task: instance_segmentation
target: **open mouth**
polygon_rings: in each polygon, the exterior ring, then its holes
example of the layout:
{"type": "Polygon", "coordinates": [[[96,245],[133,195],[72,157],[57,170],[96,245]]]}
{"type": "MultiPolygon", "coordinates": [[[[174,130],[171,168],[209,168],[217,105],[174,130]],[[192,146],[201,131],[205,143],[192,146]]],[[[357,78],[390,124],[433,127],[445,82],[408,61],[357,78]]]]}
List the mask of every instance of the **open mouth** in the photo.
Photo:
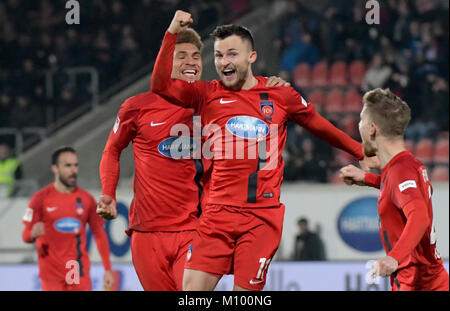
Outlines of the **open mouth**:
{"type": "Polygon", "coordinates": [[[223,74],[226,80],[233,80],[235,78],[236,74],[236,70],[232,69],[226,69],[222,71],[223,74]]]}
{"type": "Polygon", "coordinates": [[[197,76],[198,72],[198,70],[192,69],[185,69],[187,70],[183,70],[182,73],[185,76],[189,78],[195,78],[197,76]]]}

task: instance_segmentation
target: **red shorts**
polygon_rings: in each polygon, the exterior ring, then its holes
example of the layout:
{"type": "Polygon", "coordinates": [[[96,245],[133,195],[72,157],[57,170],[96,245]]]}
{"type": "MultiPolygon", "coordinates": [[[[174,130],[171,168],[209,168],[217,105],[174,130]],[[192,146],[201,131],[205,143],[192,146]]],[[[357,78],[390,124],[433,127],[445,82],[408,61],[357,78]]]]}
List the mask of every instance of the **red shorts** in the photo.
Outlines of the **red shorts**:
{"type": "Polygon", "coordinates": [[[181,291],[187,248],[192,239],[194,230],[177,232],[146,232],[132,231],[131,238],[131,243],[132,261],[142,286],[147,291],[181,291]]]}
{"type": "Polygon", "coordinates": [[[413,266],[399,271],[398,277],[391,276],[391,287],[392,291],[449,291],[449,275],[443,266],[436,272],[425,269],[419,267],[421,266],[413,266]],[[411,282],[407,282],[406,280],[411,280],[411,282]],[[417,280],[420,278],[420,281],[417,280]]]}
{"type": "Polygon", "coordinates": [[[69,285],[66,280],[50,279],[52,280],[46,279],[41,279],[41,286],[43,291],[92,291],[92,283],[89,274],[79,277],[79,284],[74,283],[69,285]]]}
{"type": "Polygon", "coordinates": [[[189,247],[185,268],[202,271],[220,276],[224,274],[234,274],[234,281],[237,286],[252,290],[262,290],[265,284],[268,267],[278,248],[281,238],[285,207],[282,203],[279,207],[265,208],[240,208],[231,206],[214,204],[207,204],[200,217],[199,225],[195,233],[192,243],[189,247]]]}

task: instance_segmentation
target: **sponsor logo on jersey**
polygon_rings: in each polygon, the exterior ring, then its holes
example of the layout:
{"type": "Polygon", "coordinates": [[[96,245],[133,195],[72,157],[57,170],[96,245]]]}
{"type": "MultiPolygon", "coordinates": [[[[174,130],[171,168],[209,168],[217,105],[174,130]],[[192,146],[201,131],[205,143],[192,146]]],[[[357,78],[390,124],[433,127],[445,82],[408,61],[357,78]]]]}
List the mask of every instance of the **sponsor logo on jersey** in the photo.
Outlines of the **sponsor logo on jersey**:
{"type": "Polygon", "coordinates": [[[177,137],[171,137],[164,140],[158,145],[158,151],[164,156],[176,159],[185,158],[192,158],[192,154],[200,150],[200,143],[192,138],[190,137],[181,136],[177,137]]]}
{"type": "Polygon", "coordinates": [[[417,186],[415,180],[408,180],[404,182],[400,184],[399,184],[398,188],[399,187],[400,192],[402,192],[407,189],[410,188],[417,188],[417,186]]]}
{"type": "Polygon", "coordinates": [[[226,104],[235,102],[238,100],[224,100],[222,97],[220,100],[220,104],[226,104]]]}
{"type": "Polygon", "coordinates": [[[154,123],[152,120],[151,123],[151,127],[153,127],[165,124],[167,122],[154,123]]]}
{"type": "Polygon", "coordinates": [[[339,216],[337,225],[339,235],[345,244],[358,251],[365,252],[373,252],[382,250],[383,248],[379,233],[379,220],[377,206],[377,197],[363,197],[355,200],[344,206],[339,216]]]}
{"type": "Polygon", "coordinates": [[[252,285],[258,284],[263,282],[265,280],[254,280],[252,279],[248,282],[252,285]]]}
{"type": "Polygon", "coordinates": [[[260,104],[261,111],[266,121],[272,121],[272,116],[274,112],[274,106],[273,101],[261,101],[260,104]]]}
{"type": "Polygon", "coordinates": [[[64,233],[77,233],[79,232],[81,228],[81,224],[79,220],[78,220],[74,218],[69,217],[65,218],[62,218],[58,220],[54,223],[54,228],[58,231],[64,233]]]}
{"type": "Polygon", "coordinates": [[[226,124],[226,128],[229,132],[238,137],[248,139],[255,139],[259,141],[265,138],[269,133],[269,128],[267,124],[263,121],[257,118],[249,116],[238,116],[232,118],[228,120],[226,124]]]}

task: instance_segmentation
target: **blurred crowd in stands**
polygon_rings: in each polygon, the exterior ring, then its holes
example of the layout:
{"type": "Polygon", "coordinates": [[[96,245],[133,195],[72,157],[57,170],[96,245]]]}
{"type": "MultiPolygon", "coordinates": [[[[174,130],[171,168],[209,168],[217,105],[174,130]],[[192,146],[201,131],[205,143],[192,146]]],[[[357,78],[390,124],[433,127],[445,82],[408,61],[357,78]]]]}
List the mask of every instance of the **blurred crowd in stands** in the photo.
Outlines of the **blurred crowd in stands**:
{"type": "Polygon", "coordinates": [[[165,30],[176,8],[186,10],[193,14],[195,22],[193,27],[201,33],[210,25],[222,22],[246,13],[250,7],[250,0],[212,0],[208,1],[194,0],[138,0],[134,1],[106,0],[78,1],[80,5],[80,25],[66,25],[66,0],[42,0],[38,1],[18,0],[5,0],[0,2],[0,127],[46,127],[92,99],[92,82],[89,76],[81,75],[75,79],[66,74],[64,70],[71,67],[92,66],[99,72],[99,91],[102,92],[131,73],[145,65],[150,64],[156,56],[165,30]],[[51,73],[53,82],[50,86],[46,84],[46,74],[51,73]]]}
{"type": "MultiPolygon", "coordinates": [[[[340,128],[359,141],[358,126],[362,95],[368,90],[380,87],[389,88],[408,103],[412,111],[412,119],[406,135],[409,149],[417,154],[435,174],[435,180],[448,180],[449,65],[448,0],[380,0],[380,24],[370,24],[366,23],[366,1],[354,0],[329,0],[327,4],[318,10],[302,5],[303,1],[291,0],[288,12],[280,21],[273,41],[280,58],[280,75],[291,81],[298,91],[315,104],[319,111],[340,128]]],[[[315,180],[321,182],[341,182],[336,173],[338,168],[352,160],[346,154],[331,149],[308,134],[298,126],[291,124],[285,156],[286,162],[286,179],[315,180]]]]}

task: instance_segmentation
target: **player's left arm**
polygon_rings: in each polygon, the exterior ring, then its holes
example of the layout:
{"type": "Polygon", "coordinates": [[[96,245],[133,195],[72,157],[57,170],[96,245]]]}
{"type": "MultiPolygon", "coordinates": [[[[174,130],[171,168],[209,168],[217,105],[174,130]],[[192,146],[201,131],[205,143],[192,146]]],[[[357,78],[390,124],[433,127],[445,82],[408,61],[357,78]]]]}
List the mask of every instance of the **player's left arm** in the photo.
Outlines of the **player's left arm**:
{"type": "Polygon", "coordinates": [[[105,272],[104,281],[106,290],[112,287],[114,283],[114,279],[111,267],[110,255],[110,251],[108,239],[106,232],[104,228],[105,221],[96,213],[96,209],[97,205],[94,199],[95,198],[91,198],[91,207],[89,213],[88,223],[93,233],[95,242],[99,253],[101,257],[105,272]]]}
{"type": "Polygon", "coordinates": [[[431,226],[432,220],[428,212],[428,206],[420,187],[419,177],[417,173],[409,171],[407,167],[400,170],[396,170],[397,173],[391,181],[393,181],[392,198],[395,205],[402,210],[407,220],[401,235],[392,249],[388,254],[400,263],[406,259],[408,255],[412,253],[426,233],[426,230],[431,226]]]}
{"type": "Polygon", "coordinates": [[[315,109],[313,104],[308,102],[297,92],[290,87],[280,89],[286,89],[284,96],[287,106],[287,111],[290,118],[292,120],[306,129],[316,137],[327,142],[334,147],[341,149],[349,153],[359,160],[364,159],[363,149],[361,144],[353,139],[342,131],[337,128],[327,120],[320,115],[315,109]]]}

